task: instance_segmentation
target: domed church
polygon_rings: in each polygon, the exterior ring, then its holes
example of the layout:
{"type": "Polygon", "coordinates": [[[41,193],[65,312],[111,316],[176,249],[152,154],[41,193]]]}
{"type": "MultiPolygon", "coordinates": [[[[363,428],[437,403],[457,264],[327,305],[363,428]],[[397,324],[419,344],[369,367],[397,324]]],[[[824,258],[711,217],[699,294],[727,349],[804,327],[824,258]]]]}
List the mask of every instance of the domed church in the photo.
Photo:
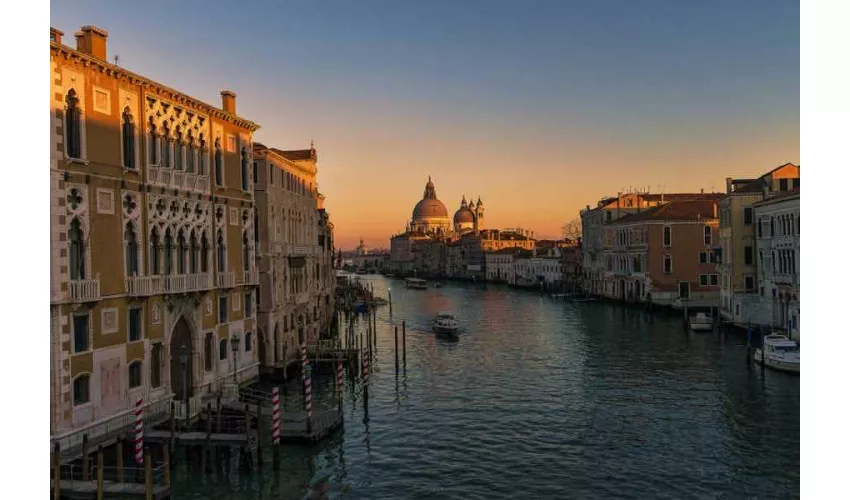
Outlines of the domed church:
{"type": "Polygon", "coordinates": [[[416,205],[413,210],[411,222],[409,228],[410,232],[415,233],[442,236],[447,236],[475,231],[483,229],[484,208],[479,196],[477,203],[470,200],[468,204],[464,195],[460,207],[455,213],[453,219],[449,218],[447,208],[437,197],[434,184],[429,176],[422,199],[416,205]]]}

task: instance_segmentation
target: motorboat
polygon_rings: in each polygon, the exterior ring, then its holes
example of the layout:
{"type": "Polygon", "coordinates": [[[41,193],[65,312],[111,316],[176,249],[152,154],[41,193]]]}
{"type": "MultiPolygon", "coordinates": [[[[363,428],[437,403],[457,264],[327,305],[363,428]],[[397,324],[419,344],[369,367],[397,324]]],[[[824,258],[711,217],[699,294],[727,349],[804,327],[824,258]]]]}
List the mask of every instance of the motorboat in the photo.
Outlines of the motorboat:
{"type": "Polygon", "coordinates": [[[753,354],[753,358],[757,363],[761,363],[764,358],[764,365],[776,370],[799,374],[800,370],[800,352],[799,345],[785,336],[780,334],[773,333],[764,337],[763,342],[763,348],[756,348],[753,354]]]}
{"type": "Polygon", "coordinates": [[[423,279],[417,278],[405,278],[405,284],[406,288],[413,289],[427,289],[427,281],[423,279]]]}
{"type": "Polygon", "coordinates": [[[695,332],[713,331],[713,323],[712,318],[704,313],[699,312],[694,315],[690,316],[688,323],[691,330],[695,332]]]}
{"type": "Polygon", "coordinates": [[[434,288],[442,288],[443,286],[444,285],[440,282],[436,282],[433,284],[434,288]]]}
{"type": "Polygon", "coordinates": [[[460,329],[460,325],[452,313],[446,312],[439,312],[432,321],[432,328],[435,333],[445,335],[454,336],[458,335],[460,329]]]}

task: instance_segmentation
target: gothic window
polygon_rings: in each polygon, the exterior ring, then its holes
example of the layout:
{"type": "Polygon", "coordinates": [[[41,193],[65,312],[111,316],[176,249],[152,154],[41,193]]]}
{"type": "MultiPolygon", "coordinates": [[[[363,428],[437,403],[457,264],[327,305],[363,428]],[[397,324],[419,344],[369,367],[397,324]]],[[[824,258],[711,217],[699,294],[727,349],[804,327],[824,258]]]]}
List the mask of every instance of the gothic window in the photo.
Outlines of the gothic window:
{"type": "Polygon", "coordinates": [[[170,131],[167,122],[164,122],[162,129],[162,137],[160,145],[161,147],[161,157],[162,167],[167,168],[171,166],[171,146],[170,131]]]}
{"type": "Polygon", "coordinates": [[[248,154],[244,146],[241,150],[241,171],[242,185],[242,189],[247,191],[249,189],[248,166],[248,154]]]}
{"type": "Polygon", "coordinates": [[[190,244],[189,259],[190,263],[189,267],[191,275],[198,273],[198,258],[197,254],[198,250],[198,244],[196,235],[193,229],[190,235],[190,244]]]}
{"type": "Polygon", "coordinates": [[[125,108],[122,118],[122,130],[123,162],[124,168],[135,169],[135,125],[131,114],[129,108],[125,108]]]}
{"type": "Polygon", "coordinates": [[[215,149],[214,156],[215,180],[217,186],[223,186],[223,157],[220,142],[219,140],[216,140],[214,145],[215,149]]]}
{"type": "Polygon", "coordinates": [[[243,243],[242,241],[243,249],[243,271],[250,271],[250,252],[249,237],[247,231],[243,233],[243,243]]]}
{"type": "Polygon", "coordinates": [[[158,153],[157,142],[158,136],[152,117],[149,126],[149,133],[148,137],[149,143],[149,147],[148,151],[149,155],[149,159],[148,160],[150,165],[154,165],[157,164],[157,151],[158,153]]]}
{"type": "Polygon", "coordinates": [[[198,175],[205,175],[206,171],[206,160],[207,150],[206,143],[203,137],[203,133],[199,136],[200,142],[200,148],[198,152],[198,175]]]}
{"type": "Polygon", "coordinates": [[[172,253],[173,249],[173,242],[171,233],[171,229],[166,229],[164,240],[164,274],[171,275],[173,271],[173,257],[172,253]]]}
{"type": "Polygon", "coordinates": [[[76,218],[72,219],[68,233],[69,247],[69,265],[70,279],[75,280],[80,280],[85,279],[85,250],[82,230],[80,221],[76,218]]]}
{"type": "Polygon", "coordinates": [[[142,385],[142,362],[137,360],[130,363],[128,368],[128,372],[129,388],[131,389],[139,387],[142,385]]]}
{"type": "Polygon", "coordinates": [[[81,111],[79,105],[79,100],[75,91],[73,89],[68,92],[65,101],[66,106],[65,113],[66,145],[67,153],[70,158],[81,158],[81,111]]]}
{"type": "Polygon", "coordinates": [[[177,274],[185,274],[186,252],[186,240],[185,235],[182,229],[178,232],[177,245],[178,254],[177,261],[177,274]]]}
{"type": "Polygon", "coordinates": [[[87,374],[82,374],[75,378],[73,382],[73,402],[74,406],[84,404],[90,402],[90,393],[89,389],[90,385],[90,376],[87,374]]]}
{"type": "Polygon", "coordinates": [[[125,230],[126,262],[126,270],[127,276],[136,276],[139,274],[138,255],[139,247],[136,233],[133,227],[132,223],[128,223],[125,230]]]}
{"type": "Polygon", "coordinates": [[[185,145],[183,141],[183,135],[181,129],[178,127],[175,134],[174,151],[174,168],[178,170],[183,170],[183,163],[185,155],[185,145]]]}
{"type": "Polygon", "coordinates": [[[208,272],[209,254],[209,245],[206,233],[203,233],[201,239],[200,262],[201,260],[201,272],[204,273],[208,272]]]}
{"type": "Polygon", "coordinates": [[[223,236],[220,230],[217,237],[217,258],[218,272],[225,272],[226,256],[226,250],[223,236]]]}
{"type": "Polygon", "coordinates": [[[186,165],[186,169],[188,173],[194,173],[196,169],[195,167],[197,159],[197,150],[195,141],[192,135],[191,130],[187,134],[187,146],[186,165]]]}
{"type": "Polygon", "coordinates": [[[155,227],[151,232],[150,243],[150,273],[153,275],[160,275],[160,243],[158,231],[155,227]]]}

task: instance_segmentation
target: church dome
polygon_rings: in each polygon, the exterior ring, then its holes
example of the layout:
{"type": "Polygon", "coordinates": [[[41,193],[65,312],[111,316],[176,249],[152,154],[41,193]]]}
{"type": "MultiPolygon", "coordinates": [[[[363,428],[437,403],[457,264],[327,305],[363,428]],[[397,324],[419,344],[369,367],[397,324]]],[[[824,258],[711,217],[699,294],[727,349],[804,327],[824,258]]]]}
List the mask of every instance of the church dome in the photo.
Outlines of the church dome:
{"type": "Polygon", "coordinates": [[[474,223],[475,219],[475,215],[470,209],[463,205],[454,215],[454,223],[458,224],[461,223],[474,223]]]}
{"type": "Polygon", "coordinates": [[[441,201],[437,199],[434,184],[429,177],[422,200],[418,202],[413,211],[413,220],[415,221],[427,218],[444,218],[448,219],[448,212],[445,206],[441,201]]]}

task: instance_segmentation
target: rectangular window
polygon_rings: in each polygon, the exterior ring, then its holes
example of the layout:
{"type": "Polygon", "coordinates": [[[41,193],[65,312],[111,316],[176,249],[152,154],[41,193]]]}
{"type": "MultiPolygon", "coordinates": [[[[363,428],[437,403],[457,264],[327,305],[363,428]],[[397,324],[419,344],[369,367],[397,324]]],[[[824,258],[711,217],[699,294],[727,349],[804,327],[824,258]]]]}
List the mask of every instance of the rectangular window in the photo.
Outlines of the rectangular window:
{"type": "Polygon", "coordinates": [[[252,294],[250,293],[246,293],[245,296],[245,317],[248,318],[252,317],[252,294]]]}
{"type": "Polygon", "coordinates": [[[219,341],[219,360],[226,360],[227,358],[228,341],[225,339],[223,339],[219,341]]]}
{"type": "Polygon", "coordinates": [[[213,366],[213,351],[214,347],[213,343],[214,341],[212,332],[207,332],[205,336],[204,349],[204,366],[206,371],[211,371],[213,366]]]}
{"type": "Polygon", "coordinates": [[[744,251],[745,249],[744,256],[745,265],[753,265],[753,247],[751,246],[745,246],[744,251]]]}
{"type": "Polygon", "coordinates": [[[700,286],[707,286],[709,282],[709,280],[708,275],[702,274],[700,275],[699,276],[700,286]]]}
{"type": "Polygon", "coordinates": [[[227,303],[227,297],[222,295],[219,299],[219,323],[227,323],[228,314],[227,303]]]}
{"type": "Polygon", "coordinates": [[[709,226],[704,226],[704,244],[707,246],[711,246],[712,242],[712,234],[711,227],[709,226]]]}
{"type": "Polygon", "coordinates": [[[709,252],[700,252],[699,255],[699,262],[700,264],[704,264],[708,263],[709,259],[709,252]]]}
{"type": "Polygon", "coordinates": [[[757,234],[760,239],[763,235],[763,221],[760,219],[759,219],[757,227],[757,234]]]}
{"type": "Polygon", "coordinates": [[[671,227],[666,225],[663,229],[663,246],[667,247],[671,246],[671,227]]]}
{"type": "Polygon", "coordinates": [[[747,291],[751,291],[755,289],[754,279],[752,276],[749,276],[745,277],[745,287],[747,291]]]}
{"type": "Polygon", "coordinates": [[[142,365],[141,361],[133,361],[129,366],[129,388],[131,389],[139,387],[142,385],[142,365]]]}
{"type": "Polygon", "coordinates": [[[233,153],[231,152],[236,152],[238,147],[237,143],[237,139],[236,136],[230,135],[227,138],[227,151],[233,153]]]}
{"type": "Polygon", "coordinates": [[[73,317],[74,353],[84,352],[89,350],[89,318],[88,313],[84,315],[78,315],[73,317]]]}
{"type": "Polygon", "coordinates": [[[751,225],[753,222],[753,208],[751,207],[745,207],[744,210],[744,223],[747,225],[751,225]]]}
{"type": "Polygon", "coordinates": [[[794,180],[793,178],[792,184],[793,188],[799,188],[800,184],[800,180],[799,178],[795,178],[794,180]]]}
{"type": "Polygon", "coordinates": [[[142,339],[142,312],[141,308],[131,308],[128,312],[128,319],[129,341],[132,342],[138,341],[142,339]]]}
{"type": "Polygon", "coordinates": [[[150,383],[152,388],[158,388],[161,384],[161,375],[162,349],[162,343],[154,343],[151,348],[151,360],[150,364],[151,376],[150,383]]]}
{"type": "Polygon", "coordinates": [[[718,284],[718,275],[716,274],[711,274],[710,277],[710,285],[713,286],[717,286],[718,284]]]}
{"type": "Polygon", "coordinates": [[[667,274],[671,274],[672,272],[672,257],[669,255],[665,255],[664,258],[663,265],[664,273],[667,274]]]}
{"type": "Polygon", "coordinates": [[[779,190],[782,191],[787,191],[788,189],[788,179],[780,179],[779,182],[779,190]]]}
{"type": "Polygon", "coordinates": [[[274,185],[274,175],[275,169],[274,164],[269,163],[269,175],[268,184],[270,185],[274,185]]]}
{"type": "Polygon", "coordinates": [[[680,298],[684,299],[688,299],[689,298],[690,286],[690,282],[679,282],[679,294],[680,298]]]}

